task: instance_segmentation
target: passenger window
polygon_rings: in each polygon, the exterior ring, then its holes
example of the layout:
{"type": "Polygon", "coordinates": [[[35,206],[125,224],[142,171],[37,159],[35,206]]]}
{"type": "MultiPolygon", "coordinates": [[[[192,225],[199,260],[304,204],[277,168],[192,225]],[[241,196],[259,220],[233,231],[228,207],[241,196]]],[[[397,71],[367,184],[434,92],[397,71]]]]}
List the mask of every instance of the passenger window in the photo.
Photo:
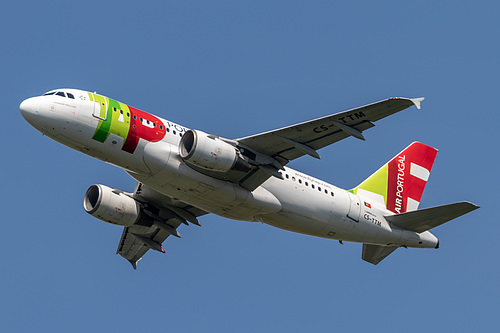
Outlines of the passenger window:
{"type": "Polygon", "coordinates": [[[56,95],[64,97],[66,97],[65,93],[63,92],[57,92],[56,95]]]}
{"type": "Polygon", "coordinates": [[[67,93],[67,96],[71,99],[75,99],[73,94],[69,93],[67,93]]]}

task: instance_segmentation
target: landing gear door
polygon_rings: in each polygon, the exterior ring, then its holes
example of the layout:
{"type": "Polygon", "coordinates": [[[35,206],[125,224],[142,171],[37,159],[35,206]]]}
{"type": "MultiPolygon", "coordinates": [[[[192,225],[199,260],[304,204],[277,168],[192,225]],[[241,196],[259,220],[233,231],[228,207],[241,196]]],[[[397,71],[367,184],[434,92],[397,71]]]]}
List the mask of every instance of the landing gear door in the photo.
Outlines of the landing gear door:
{"type": "Polygon", "coordinates": [[[361,210],[361,205],[359,197],[349,192],[348,192],[350,203],[349,211],[347,215],[348,217],[356,222],[359,222],[359,218],[361,210]]]}
{"type": "Polygon", "coordinates": [[[91,98],[93,105],[93,116],[104,121],[106,121],[107,110],[106,99],[99,95],[91,93],[91,98]]]}

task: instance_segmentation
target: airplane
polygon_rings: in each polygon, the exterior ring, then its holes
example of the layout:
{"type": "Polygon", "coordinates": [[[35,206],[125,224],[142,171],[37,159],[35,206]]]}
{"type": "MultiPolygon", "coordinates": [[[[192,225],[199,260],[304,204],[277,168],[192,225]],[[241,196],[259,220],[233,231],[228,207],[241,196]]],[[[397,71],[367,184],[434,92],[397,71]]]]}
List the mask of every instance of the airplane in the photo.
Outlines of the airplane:
{"type": "Polygon", "coordinates": [[[335,240],[362,243],[362,259],[376,265],[398,248],[439,248],[439,241],[429,230],[478,208],[475,204],[466,201],[417,210],[437,153],[436,149],[419,142],[412,143],[355,188],[345,190],[288,167],[290,161],[305,155],[320,159],[319,149],[349,137],[365,140],[363,132],[375,126],[374,122],[415,105],[419,109],[424,98],[391,98],[349,110],[267,132],[235,139],[230,139],[188,128],[96,93],[75,89],[54,89],[42,95],[26,99],[19,106],[25,120],[43,134],[64,145],[123,169],[137,181],[134,192],[127,192],[100,184],[90,186],[84,196],[83,205],[86,212],[100,220],[124,227],[117,251],[137,269],[137,264],[149,249],[165,253],[162,243],[170,236],[181,237],[178,228],[181,224],[201,225],[198,218],[209,213],[234,220],[259,222],[293,232],[335,240]]]}

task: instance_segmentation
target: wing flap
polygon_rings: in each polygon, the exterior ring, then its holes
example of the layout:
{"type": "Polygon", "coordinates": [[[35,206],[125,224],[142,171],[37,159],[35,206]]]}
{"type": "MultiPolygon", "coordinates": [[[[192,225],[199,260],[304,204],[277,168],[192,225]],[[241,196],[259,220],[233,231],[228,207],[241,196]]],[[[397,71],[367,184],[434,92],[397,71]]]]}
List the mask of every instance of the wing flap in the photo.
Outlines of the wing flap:
{"type": "Polygon", "coordinates": [[[397,246],[386,246],[366,244],[363,244],[362,255],[363,260],[376,265],[384,259],[398,248],[397,246]]]}
{"type": "Polygon", "coordinates": [[[426,231],[479,208],[479,206],[469,202],[459,202],[456,203],[419,210],[393,215],[385,216],[386,220],[400,228],[420,233],[426,231]]]}

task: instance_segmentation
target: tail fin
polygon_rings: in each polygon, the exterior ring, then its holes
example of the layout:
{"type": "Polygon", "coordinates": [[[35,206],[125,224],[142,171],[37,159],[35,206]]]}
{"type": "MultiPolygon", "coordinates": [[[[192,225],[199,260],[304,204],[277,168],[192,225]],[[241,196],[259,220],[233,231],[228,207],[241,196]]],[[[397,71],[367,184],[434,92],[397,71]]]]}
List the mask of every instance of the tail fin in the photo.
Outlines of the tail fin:
{"type": "Polygon", "coordinates": [[[385,207],[396,214],[412,211],[417,209],[420,201],[437,153],[437,149],[418,142],[414,142],[406,148],[359,185],[351,190],[353,193],[369,199],[384,203],[385,207]]]}

